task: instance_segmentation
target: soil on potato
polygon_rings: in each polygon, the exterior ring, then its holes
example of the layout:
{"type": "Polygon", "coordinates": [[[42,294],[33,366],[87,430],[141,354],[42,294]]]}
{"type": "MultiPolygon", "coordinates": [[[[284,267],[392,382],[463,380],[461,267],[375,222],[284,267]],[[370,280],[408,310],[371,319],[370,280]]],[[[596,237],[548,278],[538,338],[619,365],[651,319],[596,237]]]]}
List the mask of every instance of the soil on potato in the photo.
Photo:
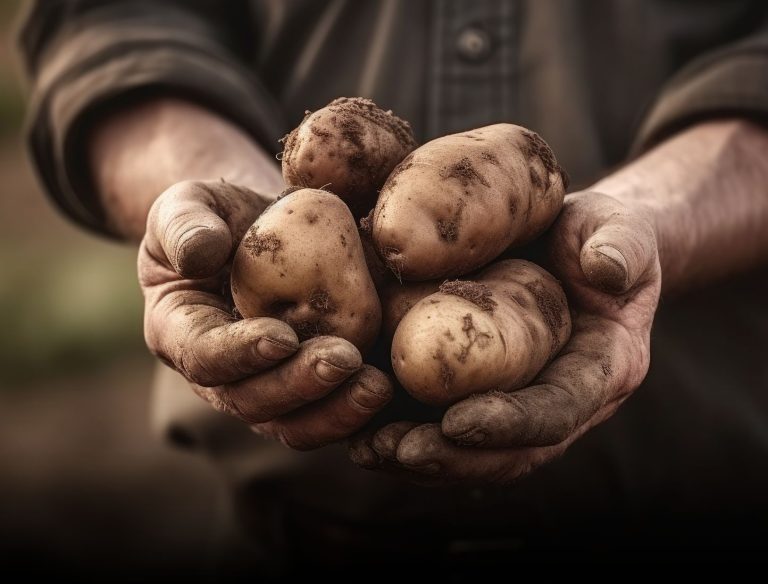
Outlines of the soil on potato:
{"type": "Polygon", "coordinates": [[[311,293],[308,301],[309,307],[318,312],[326,314],[335,313],[337,310],[336,305],[333,303],[329,294],[326,290],[316,290],[311,293]]]}
{"type": "Polygon", "coordinates": [[[452,295],[458,296],[472,302],[484,311],[493,313],[498,303],[492,298],[492,291],[484,284],[479,282],[459,280],[446,281],[440,285],[439,292],[452,295]]]}
{"type": "Polygon", "coordinates": [[[534,296],[537,306],[543,317],[547,326],[551,333],[552,341],[551,354],[556,353],[560,331],[565,323],[563,315],[566,308],[549,289],[545,284],[538,280],[535,281],[525,284],[526,289],[534,296]]]}
{"type": "Polygon", "coordinates": [[[440,238],[449,243],[453,243],[456,242],[459,236],[459,229],[463,213],[466,206],[466,200],[462,197],[458,202],[454,214],[448,219],[439,219],[436,224],[436,225],[440,238]]]}
{"type": "Polygon", "coordinates": [[[475,183],[479,183],[486,187],[491,186],[488,182],[476,169],[468,157],[462,157],[460,160],[442,170],[440,174],[441,178],[445,179],[454,178],[458,180],[463,187],[467,187],[471,184],[475,183]]]}
{"type": "MultiPolygon", "coordinates": [[[[326,129],[328,123],[339,133],[337,138],[352,145],[345,160],[348,171],[348,185],[337,185],[338,194],[347,199],[355,214],[359,216],[361,210],[355,208],[354,201],[367,199],[380,188],[390,171],[394,161],[380,154],[366,155],[366,122],[370,122],[395,138],[401,146],[401,152],[409,152],[417,146],[409,124],[389,111],[382,110],[371,100],[360,98],[338,98],[326,106],[316,118],[310,120],[310,115],[306,116],[299,127],[284,137],[283,167],[286,178],[305,185],[324,181],[326,177],[314,177],[308,168],[304,168],[303,160],[297,158],[297,153],[304,145],[305,138],[299,138],[299,128],[308,122],[310,133],[324,143],[334,140],[333,132],[326,129]]],[[[310,164],[314,159],[313,152],[304,152],[310,164]]],[[[331,151],[326,148],[328,157],[332,157],[331,151]]]]}
{"type": "Polygon", "coordinates": [[[282,241],[273,233],[259,233],[252,229],[247,234],[242,243],[245,249],[255,256],[259,256],[263,253],[270,253],[272,263],[276,263],[278,253],[282,248],[282,241]]]}
{"type": "MultiPolygon", "coordinates": [[[[536,133],[532,131],[524,131],[523,134],[527,144],[524,150],[529,159],[533,157],[539,157],[547,172],[546,183],[546,188],[549,188],[549,175],[553,173],[560,173],[564,187],[567,191],[569,184],[569,178],[566,172],[557,162],[553,152],[547,143],[536,133]]],[[[531,179],[534,185],[541,186],[544,181],[531,170],[531,179]]]]}

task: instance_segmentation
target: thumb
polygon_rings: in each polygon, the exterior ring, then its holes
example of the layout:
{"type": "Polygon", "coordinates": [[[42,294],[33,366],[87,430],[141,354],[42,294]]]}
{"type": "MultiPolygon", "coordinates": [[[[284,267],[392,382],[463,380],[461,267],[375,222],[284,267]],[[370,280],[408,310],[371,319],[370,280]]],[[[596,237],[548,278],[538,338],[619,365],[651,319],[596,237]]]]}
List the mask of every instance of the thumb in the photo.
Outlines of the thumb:
{"type": "Polygon", "coordinates": [[[247,205],[237,199],[243,198],[245,189],[219,182],[186,181],[175,184],[158,197],[149,212],[145,241],[148,252],[157,260],[171,267],[180,275],[187,278],[203,278],[216,274],[228,260],[238,237],[244,226],[249,225],[264,206],[255,193],[249,191],[245,194],[252,199],[247,205]]]}
{"type": "Polygon", "coordinates": [[[628,213],[612,213],[595,230],[582,246],[580,254],[580,264],[585,277],[592,286],[607,293],[616,294],[625,293],[634,287],[655,265],[656,245],[652,227],[645,219],[628,213]]]}

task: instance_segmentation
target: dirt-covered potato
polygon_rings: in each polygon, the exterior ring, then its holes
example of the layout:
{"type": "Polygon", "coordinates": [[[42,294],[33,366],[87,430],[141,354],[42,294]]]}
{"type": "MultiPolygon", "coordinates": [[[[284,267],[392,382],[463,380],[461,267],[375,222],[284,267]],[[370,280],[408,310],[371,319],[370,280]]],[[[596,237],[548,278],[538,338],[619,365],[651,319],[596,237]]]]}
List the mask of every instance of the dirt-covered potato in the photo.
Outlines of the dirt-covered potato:
{"type": "Polygon", "coordinates": [[[542,268],[523,260],[503,260],[483,270],[475,281],[445,281],[439,291],[420,300],[402,319],[394,335],[391,357],[395,374],[406,390],[419,401],[434,405],[448,405],[472,394],[495,390],[510,391],[527,385],[562,347],[570,336],[571,319],[565,295],[558,281],[542,268]]]}
{"type": "Polygon", "coordinates": [[[470,272],[493,260],[509,247],[527,243],[542,233],[554,220],[562,206],[567,180],[548,145],[534,132],[513,124],[497,124],[470,131],[438,138],[416,149],[395,168],[382,188],[372,220],[372,235],[378,252],[398,277],[407,280],[425,280],[459,276],[470,272]]]}
{"type": "Polygon", "coordinates": [[[282,164],[283,177],[288,185],[317,188],[328,188],[346,202],[356,217],[361,217],[374,206],[378,192],[395,166],[417,146],[409,124],[389,111],[382,110],[373,101],[362,98],[339,98],[314,113],[308,113],[300,125],[285,137],[282,164]]]}
{"type": "Polygon", "coordinates": [[[422,299],[438,291],[441,281],[409,282],[400,282],[392,278],[379,291],[382,307],[382,331],[388,338],[392,338],[399,324],[405,315],[422,299]]]}
{"type": "Polygon", "coordinates": [[[269,316],[285,321],[293,327],[301,340],[322,335],[333,335],[345,338],[363,351],[371,345],[379,331],[381,319],[380,303],[365,261],[356,223],[349,210],[339,197],[326,191],[311,189],[299,189],[284,196],[266,210],[249,229],[238,248],[233,261],[231,280],[232,296],[237,309],[243,317],[269,316]]]}

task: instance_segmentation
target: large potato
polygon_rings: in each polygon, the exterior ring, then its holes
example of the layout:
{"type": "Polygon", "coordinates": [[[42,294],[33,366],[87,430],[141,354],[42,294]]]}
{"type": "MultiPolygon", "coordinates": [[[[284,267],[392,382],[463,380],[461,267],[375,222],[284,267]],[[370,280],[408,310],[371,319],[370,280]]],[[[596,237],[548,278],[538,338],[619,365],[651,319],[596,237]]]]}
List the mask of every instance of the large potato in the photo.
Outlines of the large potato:
{"type": "Polygon", "coordinates": [[[409,124],[389,111],[382,110],[373,101],[362,98],[338,98],[325,107],[313,113],[308,113],[299,126],[285,137],[282,161],[283,178],[288,185],[317,188],[328,188],[346,202],[357,218],[363,216],[374,206],[378,192],[395,166],[417,146],[409,124]]]}
{"type": "Polygon", "coordinates": [[[269,316],[283,320],[293,327],[301,340],[320,335],[335,335],[347,339],[363,351],[371,345],[379,331],[381,316],[380,302],[367,268],[356,224],[348,208],[336,195],[322,190],[300,189],[285,196],[269,207],[254,223],[244,237],[234,256],[231,280],[232,295],[236,307],[243,317],[269,316]]]}
{"type": "Polygon", "coordinates": [[[523,244],[537,237],[552,223],[562,207],[567,179],[547,144],[535,133],[522,127],[509,124],[498,124],[439,138],[416,149],[395,168],[382,189],[372,220],[372,235],[378,252],[398,277],[407,280],[425,280],[459,276],[470,272],[493,260],[509,247],[523,244]]]}
{"type": "Polygon", "coordinates": [[[391,340],[399,324],[406,314],[422,299],[438,291],[441,281],[411,282],[399,282],[392,277],[379,291],[382,308],[382,332],[391,340]]]}
{"type": "Polygon", "coordinates": [[[557,280],[542,268],[523,260],[503,260],[485,269],[475,281],[446,281],[439,291],[422,299],[402,318],[394,336],[391,353],[392,364],[397,378],[409,393],[418,400],[433,405],[448,405],[472,394],[495,390],[508,391],[523,387],[533,379],[552,357],[558,353],[570,336],[571,320],[564,293],[557,280]]]}

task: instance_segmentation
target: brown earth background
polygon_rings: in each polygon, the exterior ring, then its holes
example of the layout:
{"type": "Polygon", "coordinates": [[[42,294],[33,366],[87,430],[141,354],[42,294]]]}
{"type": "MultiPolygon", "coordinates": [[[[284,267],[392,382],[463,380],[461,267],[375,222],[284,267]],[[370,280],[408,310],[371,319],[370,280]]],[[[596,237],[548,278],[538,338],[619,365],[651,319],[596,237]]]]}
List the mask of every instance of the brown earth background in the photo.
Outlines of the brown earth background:
{"type": "Polygon", "coordinates": [[[129,566],[138,573],[162,565],[183,563],[202,576],[209,567],[209,548],[215,511],[221,500],[220,486],[205,462],[193,456],[172,451],[151,437],[147,412],[153,361],[143,346],[141,330],[141,298],[135,278],[135,248],[110,242],[79,230],[49,204],[26,157],[22,133],[26,91],[15,44],[19,1],[0,2],[0,247],[0,519],[0,566],[31,561],[31,569],[85,570],[91,565],[129,566]]]}

